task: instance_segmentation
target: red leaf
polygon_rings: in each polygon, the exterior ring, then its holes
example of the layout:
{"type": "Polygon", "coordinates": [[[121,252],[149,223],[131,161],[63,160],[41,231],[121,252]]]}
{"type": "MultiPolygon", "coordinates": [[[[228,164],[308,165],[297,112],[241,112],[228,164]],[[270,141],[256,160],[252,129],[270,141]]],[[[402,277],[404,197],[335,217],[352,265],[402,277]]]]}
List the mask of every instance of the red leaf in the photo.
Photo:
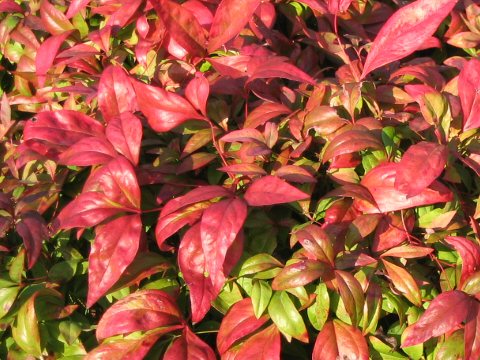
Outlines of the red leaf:
{"type": "Polygon", "coordinates": [[[221,201],[211,206],[205,210],[201,220],[201,240],[204,253],[206,257],[205,270],[208,273],[215,291],[219,290],[223,287],[225,280],[225,275],[223,271],[223,266],[227,252],[240,231],[243,225],[247,215],[247,207],[244,201],[236,198],[221,201]]]}
{"type": "Polygon", "coordinates": [[[298,240],[306,251],[311,254],[317,259],[327,264],[333,265],[334,259],[333,243],[329,236],[323,229],[316,225],[308,225],[300,230],[293,233],[291,238],[296,241],[298,240]]]}
{"type": "Polygon", "coordinates": [[[427,0],[418,0],[403,7],[393,14],[383,26],[376,37],[366,60],[361,78],[365,78],[370,72],[382,66],[405,57],[411,54],[423,46],[423,45],[434,33],[445,18],[451,11],[457,2],[457,0],[439,0],[435,1],[427,0]]]}
{"type": "Polygon", "coordinates": [[[412,230],[414,225],[415,220],[412,215],[406,214],[404,221],[405,223],[406,229],[404,229],[401,215],[390,213],[382,216],[376,229],[372,246],[372,250],[375,252],[380,252],[395,247],[408,239],[408,232],[412,230]]]}
{"type": "Polygon", "coordinates": [[[120,217],[104,225],[96,227],[96,236],[89,255],[88,280],[89,285],[88,288],[87,307],[91,306],[111,288],[121,277],[128,265],[130,265],[135,258],[139,247],[142,230],[142,224],[140,215],[129,215],[120,217]]]}
{"type": "Polygon", "coordinates": [[[255,11],[261,2],[260,0],[245,0],[240,2],[235,0],[222,0],[217,8],[210,30],[208,45],[208,52],[210,53],[216,50],[233,38],[238,35],[252,17],[255,11]]]}
{"type": "Polygon", "coordinates": [[[255,129],[245,128],[244,129],[232,131],[225,135],[219,140],[226,142],[255,142],[259,143],[264,144],[266,143],[265,139],[262,133],[255,129]]]}
{"type": "Polygon", "coordinates": [[[281,337],[278,328],[274,324],[251,336],[238,347],[240,348],[235,348],[225,354],[224,357],[229,360],[248,360],[252,359],[259,360],[280,360],[281,346],[281,337]]]}
{"type": "Polygon", "coordinates": [[[364,297],[363,290],[359,282],[353,275],[348,272],[343,271],[339,270],[335,270],[335,277],[340,295],[343,301],[345,308],[351,319],[353,324],[357,324],[361,317],[363,313],[365,299],[364,297]]]}
{"type": "Polygon", "coordinates": [[[417,306],[422,306],[422,297],[419,289],[417,284],[415,280],[405,268],[401,267],[382,259],[384,265],[390,279],[395,288],[400,292],[405,295],[407,299],[417,306]]]}
{"type": "Polygon", "coordinates": [[[49,111],[41,112],[36,115],[36,120],[27,122],[24,129],[24,141],[32,140],[36,142],[39,141],[46,144],[51,150],[51,154],[54,159],[58,159],[58,153],[82,139],[88,137],[104,137],[104,128],[99,122],[84,114],[79,112],[68,110],[59,110],[57,111],[49,111]]]}
{"type": "Polygon", "coordinates": [[[62,34],[66,32],[71,32],[74,28],[66,16],[58,9],[54,6],[48,1],[44,0],[41,4],[40,9],[40,16],[45,29],[53,35],[58,35],[62,34]]]}
{"type": "Polygon", "coordinates": [[[217,346],[218,352],[222,355],[228,351],[236,342],[253,333],[269,320],[267,314],[257,319],[254,313],[254,311],[251,298],[245,298],[232,306],[223,318],[217,336],[217,346]]]}
{"type": "Polygon", "coordinates": [[[183,320],[182,315],[177,306],[177,301],[168,294],[163,291],[157,290],[141,290],[131,294],[113,304],[103,315],[98,324],[96,331],[96,338],[100,340],[116,335],[127,334],[137,331],[145,331],[161,327],[175,325],[183,325],[183,320]]]}
{"type": "Polygon", "coordinates": [[[181,5],[169,0],[157,0],[152,2],[153,6],[160,17],[163,21],[171,38],[178,44],[191,56],[203,56],[205,51],[206,41],[204,30],[194,15],[190,11],[183,7],[181,5]]]}
{"type": "Polygon", "coordinates": [[[161,88],[148,85],[135,81],[133,83],[135,91],[137,95],[138,106],[146,117],[152,129],[158,132],[164,132],[168,131],[190,119],[203,119],[202,115],[198,114],[189,102],[179,95],[167,91],[161,88]]]}
{"type": "Polygon", "coordinates": [[[221,186],[212,185],[208,186],[200,186],[191,191],[184,195],[171,200],[165,205],[160,214],[160,218],[176,211],[186,206],[207,200],[219,197],[231,197],[233,194],[225,188],[221,186]]]}
{"type": "Polygon", "coordinates": [[[316,181],[315,177],[309,172],[303,168],[299,166],[295,165],[285,165],[276,170],[275,175],[287,181],[293,182],[304,183],[315,183],[316,181]]]}
{"type": "Polygon", "coordinates": [[[355,206],[361,211],[368,213],[387,212],[427,205],[452,201],[453,195],[449,189],[438,181],[434,181],[431,185],[413,197],[409,197],[402,192],[395,189],[394,185],[399,164],[397,163],[383,163],[368,172],[361,181],[361,184],[369,190],[378,206],[376,207],[364,201],[355,200],[355,206]]]}
{"type": "Polygon", "coordinates": [[[323,155],[323,159],[322,160],[324,163],[331,159],[340,155],[351,153],[369,148],[374,149],[383,149],[383,143],[372,132],[367,129],[362,127],[358,127],[344,132],[334,138],[327,146],[323,155]]]}
{"type": "Polygon", "coordinates": [[[467,315],[464,332],[465,332],[465,336],[464,340],[465,344],[465,359],[476,359],[480,358],[480,304],[477,302],[472,303],[472,307],[467,315]]]}
{"type": "Polygon", "coordinates": [[[215,291],[213,287],[212,282],[205,272],[206,266],[206,257],[203,251],[200,230],[200,224],[198,223],[190,228],[183,237],[178,252],[178,261],[179,267],[183,275],[185,281],[190,291],[190,297],[192,320],[195,323],[201,321],[211,307],[211,303],[217,296],[220,290],[215,291]]]}
{"type": "Polygon", "coordinates": [[[123,208],[119,205],[114,203],[104,194],[97,192],[87,192],[81,194],[67,205],[60,213],[55,222],[56,228],[65,230],[77,227],[82,228],[94,226],[120,212],[128,210],[123,208]]]}
{"type": "Polygon", "coordinates": [[[480,127],[480,101],[479,97],[480,69],[480,60],[473,58],[464,65],[460,73],[458,80],[458,92],[461,102],[463,113],[463,130],[466,131],[478,128],[480,127]]]}
{"type": "Polygon", "coordinates": [[[247,128],[256,128],[264,124],[268,121],[278,116],[283,115],[289,114],[291,112],[289,108],[283,104],[275,103],[264,103],[259,106],[249,113],[245,120],[244,127],[247,128]]]}
{"type": "Polygon", "coordinates": [[[52,36],[42,42],[38,50],[35,58],[35,62],[37,78],[39,87],[44,87],[46,79],[46,75],[53,63],[62,43],[65,41],[72,31],[68,31],[61,34],[52,36]]]}
{"type": "Polygon", "coordinates": [[[123,68],[119,66],[108,66],[102,73],[98,87],[98,105],[106,122],[110,121],[114,118],[125,112],[133,112],[137,110],[137,102],[133,87],[128,76],[123,68]]]}
{"type": "Polygon", "coordinates": [[[183,334],[172,342],[171,346],[166,351],[163,358],[165,360],[217,360],[214,351],[194,333],[193,333],[188,326],[183,329],[183,334]]]}
{"type": "Polygon", "coordinates": [[[352,2],[352,0],[328,0],[328,8],[331,13],[334,14],[345,12],[347,11],[352,2]]]}
{"type": "Polygon", "coordinates": [[[244,197],[248,204],[252,206],[263,206],[286,203],[302,200],[309,198],[310,196],[284,181],[275,176],[265,176],[253,182],[248,188],[244,197]]]}
{"type": "Polygon", "coordinates": [[[466,319],[471,310],[471,307],[475,305],[475,301],[466,294],[460,291],[455,290],[442,293],[432,300],[428,308],[418,321],[404,330],[407,334],[401,347],[407,347],[422,343],[433,337],[439,336],[453,330],[466,319]]]}
{"type": "Polygon", "coordinates": [[[116,154],[114,149],[108,141],[102,137],[88,137],[80,140],[70,147],[65,151],[61,153],[58,160],[59,164],[79,166],[92,166],[107,163],[115,158],[116,154]]]}
{"type": "Polygon", "coordinates": [[[460,281],[459,285],[463,284],[466,279],[473,273],[480,270],[480,247],[475,243],[467,238],[455,236],[446,236],[445,241],[455,249],[459,254],[462,260],[462,269],[460,281]]]}
{"type": "Polygon", "coordinates": [[[23,13],[23,10],[21,6],[14,1],[12,0],[4,0],[0,2],[0,12],[5,13],[9,13],[9,12],[13,13],[17,12],[19,13],[23,13]]]}
{"type": "Polygon", "coordinates": [[[31,269],[36,262],[41,252],[43,241],[49,239],[49,234],[46,223],[42,216],[36,212],[28,212],[21,215],[21,221],[16,224],[16,230],[23,240],[26,249],[28,261],[28,268],[31,269]]]}
{"type": "Polygon", "coordinates": [[[198,110],[205,116],[208,114],[206,108],[207,104],[207,100],[209,95],[210,86],[208,81],[205,77],[201,72],[197,72],[194,79],[191,80],[185,89],[185,95],[192,105],[198,110]]]}
{"type": "Polygon", "coordinates": [[[91,0],[72,0],[67,11],[66,16],[67,18],[71,18],[74,16],[83,9],[87,7],[91,0]]]}
{"type": "Polygon", "coordinates": [[[152,334],[143,337],[138,339],[118,339],[106,342],[100,345],[87,354],[83,360],[114,359],[143,360],[157,340],[164,334],[181,328],[181,326],[172,326],[168,328],[156,331],[152,334]]]}
{"type": "Polygon", "coordinates": [[[110,202],[114,202],[131,211],[136,212],[140,209],[140,205],[141,195],[134,168],[128,160],[122,157],[117,157],[99,169],[90,176],[85,184],[83,192],[94,192],[101,191],[109,198],[110,202]]]}
{"type": "Polygon", "coordinates": [[[355,327],[344,323],[339,320],[334,320],[326,323],[317,337],[313,351],[312,360],[348,359],[369,360],[369,352],[367,343],[360,330],[355,327]]]}
{"type": "Polygon", "coordinates": [[[120,115],[111,119],[106,128],[106,136],[117,152],[123,155],[134,164],[137,165],[139,160],[139,156],[142,136],[142,125],[140,119],[131,113],[129,112],[125,112],[120,115]]]}
{"type": "Polygon", "coordinates": [[[403,156],[398,166],[394,185],[396,190],[400,191],[406,194],[410,197],[417,195],[430,185],[438,178],[443,171],[448,157],[448,148],[444,145],[427,142],[420,142],[408,148],[403,156]],[[422,177],[417,175],[422,173],[422,177]]]}
{"type": "Polygon", "coordinates": [[[257,58],[249,62],[249,66],[254,68],[248,79],[247,84],[252,82],[256,79],[282,78],[314,85],[316,84],[315,80],[309,75],[304,72],[294,65],[289,63],[282,57],[269,57],[265,59],[257,58]]]}

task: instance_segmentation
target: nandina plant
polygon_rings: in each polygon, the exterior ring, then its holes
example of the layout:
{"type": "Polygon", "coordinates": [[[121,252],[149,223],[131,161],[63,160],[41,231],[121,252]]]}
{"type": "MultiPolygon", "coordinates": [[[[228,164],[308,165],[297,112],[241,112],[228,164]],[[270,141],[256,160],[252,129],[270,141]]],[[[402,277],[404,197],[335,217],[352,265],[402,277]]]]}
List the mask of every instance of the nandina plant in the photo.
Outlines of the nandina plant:
{"type": "Polygon", "coordinates": [[[480,58],[480,7],[475,0],[296,0],[131,0],[0,0],[0,134],[2,141],[0,187],[0,359],[165,359],[169,360],[382,359],[480,359],[480,58]]]}

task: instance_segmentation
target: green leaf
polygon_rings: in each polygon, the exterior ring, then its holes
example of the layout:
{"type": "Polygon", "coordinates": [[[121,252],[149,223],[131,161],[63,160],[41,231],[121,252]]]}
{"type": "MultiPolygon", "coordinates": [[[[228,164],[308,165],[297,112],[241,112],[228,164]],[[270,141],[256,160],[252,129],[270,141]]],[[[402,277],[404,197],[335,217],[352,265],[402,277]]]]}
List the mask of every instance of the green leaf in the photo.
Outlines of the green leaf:
{"type": "Polygon", "coordinates": [[[17,283],[21,283],[23,274],[25,269],[25,249],[21,249],[10,265],[9,274],[10,278],[17,283]]]}
{"type": "Polygon", "coordinates": [[[370,349],[370,355],[372,360],[390,360],[407,359],[406,357],[397,352],[390,346],[386,344],[376,337],[370,335],[369,339],[370,349]]]}
{"type": "Polygon", "coordinates": [[[289,342],[292,337],[300,341],[307,343],[308,341],[308,333],[301,315],[290,298],[287,292],[283,291],[275,292],[268,307],[268,312],[272,320],[289,342]]]}
{"type": "Polygon", "coordinates": [[[12,287],[10,287],[0,288],[0,319],[7,314],[14,302],[17,297],[20,288],[16,286],[12,287]]]}
{"type": "Polygon", "coordinates": [[[261,280],[254,280],[253,285],[251,292],[251,296],[254,312],[257,319],[261,317],[265,310],[266,310],[271,298],[273,292],[271,287],[268,282],[261,280]]]}
{"type": "Polygon", "coordinates": [[[37,317],[35,311],[35,295],[33,295],[22,305],[17,315],[16,320],[12,326],[12,335],[17,345],[28,354],[33,356],[40,357],[42,353],[41,346],[40,332],[39,331],[37,317]]]}
{"type": "Polygon", "coordinates": [[[271,255],[265,253],[261,253],[251,257],[244,262],[241,267],[240,271],[239,276],[254,275],[261,272],[273,269],[279,269],[278,272],[284,265],[281,263],[271,255]]]}
{"type": "Polygon", "coordinates": [[[437,356],[438,359],[447,360],[455,360],[464,358],[464,333],[463,329],[461,329],[456,331],[452,334],[443,342],[438,344],[437,349],[438,349],[437,356]]]}
{"type": "Polygon", "coordinates": [[[330,306],[330,298],[328,292],[327,287],[323,282],[317,286],[316,292],[316,297],[315,301],[312,306],[307,309],[307,314],[311,324],[316,330],[321,331],[328,318],[330,306]]]}

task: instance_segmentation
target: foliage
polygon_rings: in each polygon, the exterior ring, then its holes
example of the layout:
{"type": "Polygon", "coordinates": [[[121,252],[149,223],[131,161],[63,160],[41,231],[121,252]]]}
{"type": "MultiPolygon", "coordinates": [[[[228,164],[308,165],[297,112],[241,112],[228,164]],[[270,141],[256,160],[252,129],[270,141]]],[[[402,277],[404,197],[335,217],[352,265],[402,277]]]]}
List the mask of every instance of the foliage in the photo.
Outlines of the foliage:
{"type": "Polygon", "coordinates": [[[480,359],[480,113],[479,84],[480,7],[474,0],[352,0],[186,0],[45,0],[25,1],[4,0],[0,2],[0,125],[2,166],[0,184],[0,358],[9,359],[281,359],[480,359]]]}

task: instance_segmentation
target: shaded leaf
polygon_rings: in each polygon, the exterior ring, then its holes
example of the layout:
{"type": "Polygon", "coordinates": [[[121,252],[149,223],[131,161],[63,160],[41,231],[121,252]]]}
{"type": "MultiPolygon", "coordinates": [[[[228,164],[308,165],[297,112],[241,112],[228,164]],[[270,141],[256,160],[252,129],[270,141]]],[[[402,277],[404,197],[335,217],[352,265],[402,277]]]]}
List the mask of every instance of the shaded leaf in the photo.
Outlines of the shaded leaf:
{"type": "Polygon", "coordinates": [[[362,287],[356,278],[351,274],[347,272],[339,270],[335,270],[335,277],[340,295],[343,301],[345,308],[351,319],[353,325],[356,325],[359,321],[363,313],[364,305],[365,300],[362,287]]]}
{"type": "Polygon", "coordinates": [[[201,72],[197,72],[192,80],[188,84],[185,89],[185,95],[192,105],[205,116],[207,115],[207,110],[206,110],[210,87],[209,82],[201,72]]]}
{"type": "Polygon", "coordinates": [[[49,238],[49,233],[46,222],[40,214],[36,212],[27,212],[29,213],[22,214],[21,221],[15,225],[18,233],[22,238],[26,249],[28,262],[28,268],[31,269],[36,262],[41,252],[43,242],[49,238]]]}
{"type": "Polygon", "coordinates": [[[111,144],[103,137],[88,137],[80,140],[59,155],[59,159],[58,160],[59,164],[78,166],[90,166],[104,164],[112,160],[116,157],[115,151],[111,144]]]}

